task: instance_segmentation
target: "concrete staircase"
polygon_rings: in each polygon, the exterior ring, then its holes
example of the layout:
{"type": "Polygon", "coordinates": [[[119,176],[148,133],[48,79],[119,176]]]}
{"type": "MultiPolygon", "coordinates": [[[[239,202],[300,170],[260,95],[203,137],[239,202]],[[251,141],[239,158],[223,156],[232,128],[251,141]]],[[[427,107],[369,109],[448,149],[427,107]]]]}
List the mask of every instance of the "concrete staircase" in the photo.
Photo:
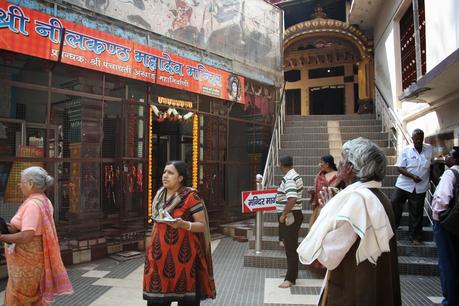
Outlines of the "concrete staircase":
{"type": "MultiPolygon", "coordinates": [[[[335,162],[338,163],[341,145],[348,140],[359,137],[365,137],[376,143],[385,151],[389,164],[383,184],[383,190],[389,198],[398,174],[394,165],[396,158],[394,149],[388,147],[388,133],[381,133],[381,122],[375,119],[373,115],[314,115],[309,117],[295,116],[287,116],[285,126],[284,133],[281,137],[281,148],[279,155],[292,155],[294,162],[294,168],[303,178],[305,189],[303,207],[304,221],[300,230],[299,243],[305,237],[308,231],[308,224],[311,212],[307,191],[313,184],[314,178],[318,170],[318,164],[322,155],[331,154],[335,157],[335,162]]],[[[433,240],[432,229],[427,218],[424,218],[424,244],[415,246],[408,241],[408,215],[405,208],[402,220],[402,224],[397,231],[399,262],[400,273],[404,274],[427,275],[438,275],[437,258],[437,250],[433,240]]],[[[248,231],[249,247],[244,257],[244,266],[256,267],[286,268],[286,261],[284,249],[279,245],[277,216],[275,212],[265,212],[264,217],[264,226],[262,248],[262,254],[255,254],[255,244],[254,229],[248,231]]],[[[278,169],[275,175],[275,182],[280,182],[282,175],[278,169]]],[[[300,265],[300,269],[309,269],[309,266],[300,265]]]]}

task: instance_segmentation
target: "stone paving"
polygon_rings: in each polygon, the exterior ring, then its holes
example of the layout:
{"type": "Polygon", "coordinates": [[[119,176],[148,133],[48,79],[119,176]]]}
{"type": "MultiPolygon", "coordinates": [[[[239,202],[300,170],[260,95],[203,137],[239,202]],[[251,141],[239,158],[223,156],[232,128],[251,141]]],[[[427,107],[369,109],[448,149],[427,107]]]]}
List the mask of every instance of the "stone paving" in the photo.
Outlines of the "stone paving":
{"type": "MultiPolygon", "coordinates": [[[[215,276],[217,289],[217,299],[204,302],[200,305],[237,306],[265,306],[312,305],[316,303],[322,282],[321,276],[305,270],[300,271],[297,285],[289,289],[280,289],[276,286],[283,280],[285,269],[268,269],[243,267],[243,255],[248,248],[248,244],[235,241],[230,238],[212,241],[215,276]]],[[[75,290],[75,294],[58,298],[54,305],[93,305],[98,306],[121,305],[147,305],[142,299],[143,256],[124,262],[120,262],[107,258],[89,263],[71,266],[67,268],[75,290]]],[[[403,275],[401,279],[403,305],[410,306],[430,306],[441,301],[441,297],[439,277],[411,276],[403,275]]],[[[1,298],[0,304],[3,304],[3,291],[7,283],[3,279],[0,283],[1,298]]]]}

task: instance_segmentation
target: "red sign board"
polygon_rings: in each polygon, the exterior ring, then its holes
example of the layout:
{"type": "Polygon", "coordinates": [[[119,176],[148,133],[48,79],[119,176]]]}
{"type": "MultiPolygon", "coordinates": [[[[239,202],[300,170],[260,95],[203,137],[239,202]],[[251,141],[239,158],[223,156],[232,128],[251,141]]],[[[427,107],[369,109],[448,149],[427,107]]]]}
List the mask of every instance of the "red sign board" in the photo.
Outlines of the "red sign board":
{"type": "Polygon", "coordinates": [[[277,189],[271,189],[267,190],[247,191],[242,191],[242,213],[249,213],[259,211],[271,211],[276,209],[275,203],[276,201],[277,189]]]}
{"type": "Polygon", "coordinates": [[[12,51],[53,61],[59,61],[68,64],[171,87],[228,100],[244,103],[244,78],[225,71],[146,46],[106,33],[95,30],[8,2],[4,0],[0,0],[0,49],[12,51]]]}

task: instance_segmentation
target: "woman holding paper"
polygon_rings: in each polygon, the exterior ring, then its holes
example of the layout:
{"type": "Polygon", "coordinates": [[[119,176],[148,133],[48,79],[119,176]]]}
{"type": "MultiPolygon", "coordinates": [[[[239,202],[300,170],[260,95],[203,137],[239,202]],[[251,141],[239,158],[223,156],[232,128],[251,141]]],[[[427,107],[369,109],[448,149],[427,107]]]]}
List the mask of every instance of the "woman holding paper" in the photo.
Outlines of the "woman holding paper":
{"type": "Polygon", "coordinates": [[[216,297],[211,256],[210,241],[210,236],[207,213],[203,202],[195,190],[185,186],[187,175],[187,165],[182,161],[171,161],[166,164],[162,177],[163,187],[159,189],[153,200],[152,206],[154,223],[150,241],[146,254],[144,275],[143,298],[148,301],[148,305],[169,305],[173,301],[178,301],[178,305],[199,305],[201,300],[216,297]]]}

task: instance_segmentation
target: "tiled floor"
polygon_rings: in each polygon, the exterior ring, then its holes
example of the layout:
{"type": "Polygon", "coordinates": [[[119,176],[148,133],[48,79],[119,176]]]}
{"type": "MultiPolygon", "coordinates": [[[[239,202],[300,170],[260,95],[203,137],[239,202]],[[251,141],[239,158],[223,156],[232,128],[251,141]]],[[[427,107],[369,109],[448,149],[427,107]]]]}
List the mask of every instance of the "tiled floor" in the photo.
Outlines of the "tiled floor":
{"type": "MultiPolygon", "coordinates": [[[[248,243],[242,243],[226,238],[221,240],[213,241],[213,254],[215,275],[217,290],[217,299],[203,302],[202,305],[235,306],[314,305],[318,298],[322,281],[319,276],[304,270],[300,271],[299,278],[297,285],[289,289],[280,289],[276,286],[283,280],[284,269],[267,269],[243,267],[243,255],[248,247],[248,243]]],[[[142,298],[143,257],[121,263],[109,258],[86,264],[70,266],[68,270],[75,290],[75,295],[59,297],[54,305],[93,305],[97,306],[120,305],[146,305],[142,298]]],[[[401,276],[403,305],[412,306],[430,306],[435,302],[440,302],[440,286],[438,277],[401,276]]],[[[0,291],[4,290],[6,282],[2,281],[0,285],[0,291]]],[[[3,292],[0,299],[0,305],[3,301],[3,292]]]]}

